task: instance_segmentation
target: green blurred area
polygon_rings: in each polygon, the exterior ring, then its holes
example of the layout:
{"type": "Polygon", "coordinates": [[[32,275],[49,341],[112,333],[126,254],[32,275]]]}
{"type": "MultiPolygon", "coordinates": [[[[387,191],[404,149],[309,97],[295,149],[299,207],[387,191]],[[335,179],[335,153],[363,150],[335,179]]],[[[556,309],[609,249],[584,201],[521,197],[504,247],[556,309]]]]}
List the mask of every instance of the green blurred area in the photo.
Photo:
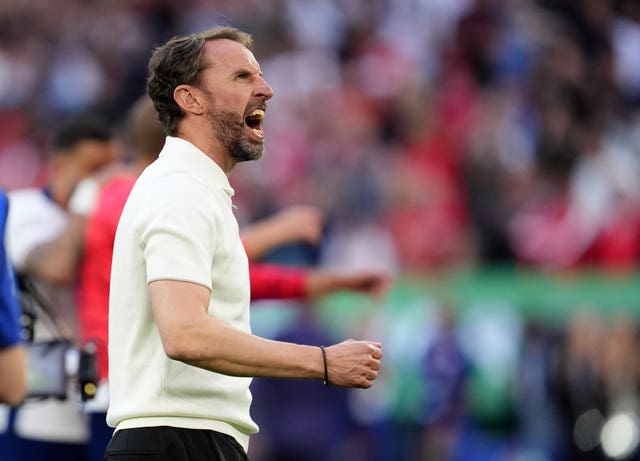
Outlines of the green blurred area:
{"type": "MultiPolygon", "coordinates": [[[[391,307],[401,309],[404,302],[416,296],[429,296],[448,301],[459,310],[475,303],[507,303],[514,306],[526,316],[553,321],[563,321],[578,310],[586,308],[595,310],[604,314],[611,313],[623,313],[637,315],[640,311],[640,273],[614,273],[596,269],[556,273],[542,273],[538,271],[505,267],[486,268],[455,271],[446,274],[403,277],[397,280],[390,294],[391,307]]],[[[345,300],[339,301],[337,296],[327,301],[328,305],[346,301],[354,295],[340,294],[345,300]]]]}
{"type": "MultiPolygon", "coordinates": [[[[431,299],[446,303],[459,311],[479,303],[487,305],[511,305],[528,318],[558,322],[566,321],[575,312],[586,309],[592,310],[606,315],[619,313],[634,316],[640,315],[640,273],[612,273],[597,269],[545,274],[538,271],[505,267],[485,268],[454,271],[443,274],[431,274],[403,276],[395,280],[384,303],[384,307],[394,312],[403,312],[421,300],[431,299]]],[[[330,327],[340,330],[372,310],[380,308],[380,303],[373,302],[368,298],[354,293],[339,293],[330,296],[318,303],[324,318],[330,327]]]]}
{"type": "MultiPolygon", "coordinates": [[[[338,293],[325,298],[314,307],[317,317],[337,341],[348,338],[380,339],[383,343],[385,373],[376,384],[380,388],[374,397],[379,410],[399,419],[420,421],[423,417],[425,399],[429,391],[429,384],[422,374],[421,367],[425,349],[442,319],[443,311],[455,319],[457,333],[471,353],[466,395],[470,413],[485,424],[499,426],[513,416],[513,388],[520,365],[518,360],[525,326],[530,320],[561,328],[571,317],[580,312],[600,315],[604,322],[620,315],[634,319],[640,314],[640,273],[613,273],[595,269],[556,273],[549,273],[510,267],[486,267],[435,274],[408,275],[397,278],[384,300],[374,300],[362,295],[350,293],[338,293]]],[[[271,337],[293,324],[300,313],[299,308],[271,302],[266,308],[254,309],[252,322],[256,333],[271,337]]]]}

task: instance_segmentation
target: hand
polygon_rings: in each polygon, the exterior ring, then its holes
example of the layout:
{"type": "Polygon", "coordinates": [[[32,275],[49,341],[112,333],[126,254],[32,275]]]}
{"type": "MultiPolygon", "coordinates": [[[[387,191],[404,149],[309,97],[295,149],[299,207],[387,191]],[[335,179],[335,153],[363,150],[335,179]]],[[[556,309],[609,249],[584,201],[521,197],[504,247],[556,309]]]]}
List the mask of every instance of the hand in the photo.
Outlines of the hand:
{"type": "Polygon", "coordinates": [[[345,274],[329,270],[320,269],[316,270],[308,270],[305,283],[305,296],[309,299],[314,299],[341,290],[346,290],[360,292],[370,295],[377,299],[381,299],[387,291],[390,284],[390,276],[383,272],[363,271],[352,274],[345,274]]]}
{"type": "Polygon", "coordinates": [[[363,272],[365,271],[343,276],[342,283],[342,289],[352,290],[368,294],[377,299],[381,299],[388,290],[390,283],[390,278],[387,274],[378,272],[363,272]]]}
{"type": "Polygon", "coordinates": [[[325,348],[328,371],[328,379],[330,384],[343,387],[368,388],[372,386],[373,381],[377,378],[381,363],[382,354],[380,342],[347,340],[341,343],[325,348]]]}
{"type": "Polygon", "coordinates": [[[271,217],[273,225],[277,227],[288,242],[303,241],[312,244],[316,244],[321,240],[324,221],[324,216],[321,210],[313,206],[295,205],[284,209],[271,217]]]}
{"type": "Polygon", "coordinates": [[[289,207],[267,218],[258,221],[242,231],[242,240],[250,260],[257,260],[273,249],[283,245],[301,241],[314,245],[318,244],[322,237],[324,216],[318,207],[297,205],[289,207]]]}

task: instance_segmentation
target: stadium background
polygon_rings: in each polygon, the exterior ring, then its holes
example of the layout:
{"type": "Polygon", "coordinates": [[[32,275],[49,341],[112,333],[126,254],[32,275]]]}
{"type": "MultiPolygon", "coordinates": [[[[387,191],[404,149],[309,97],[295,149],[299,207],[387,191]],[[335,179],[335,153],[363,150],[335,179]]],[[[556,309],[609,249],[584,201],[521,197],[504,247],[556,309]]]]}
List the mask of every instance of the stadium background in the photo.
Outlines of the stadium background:
{"type": "Polygon", "coordinates": [[[380,302],[344,294],[307,306],[269,302],[255,307],[253,318],[255,332],[273,337],[295,334],[308,338],[377,335],[385,343],[385,371],[372,391],[338,391],[313,383],[275,384],[267,380],[256,381],[254,413],[264,428],[252,444],[252,460],[275,459],[275,446],[326,453],[334,460],[511,460],[630,459],[638,455],[638,340],[640,228],[640,2],[633,0],[185,0],[60,0],[56,1],[0,0],[0,186],[9,190],[43,183],[48,135],[61,120],[85,110],[97,110],[118,125],[130,104],[142,93],[150,49],[173,34],[194,31],[218,23],[231,24],[255,34],[255,54],[275,92],[266,121],[268,152],[258,164],[238,166],[233,176],[239,222],[247,224],[289,204],[304,203],[323,207],[329,219],[321,247],[288,246],[267,259],[287,264],[313,264],[344,269],[375,266],[391,271],[396,277],[388,297],[380,302]]]}

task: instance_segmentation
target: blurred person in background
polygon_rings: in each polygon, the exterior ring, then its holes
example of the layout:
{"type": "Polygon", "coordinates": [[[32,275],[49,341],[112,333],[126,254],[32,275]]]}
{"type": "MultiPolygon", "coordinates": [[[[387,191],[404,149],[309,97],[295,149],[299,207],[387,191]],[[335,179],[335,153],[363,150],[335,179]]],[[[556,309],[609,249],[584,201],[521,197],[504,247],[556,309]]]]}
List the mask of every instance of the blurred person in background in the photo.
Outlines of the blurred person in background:
{"type": "Polygon", "coordinates": [[[565,454],[567,438],[560,421],[557,407],[554,401],[550,383],[553,362],[556,358],[556,352],[558,345],[558,335],[561,329],[538,320],[530,319],[525,326],[517,377],[514,387],[518,431],[524,447],[535,456],[540,456],[546,459],[561,459],[565,454]]]}
{"type": "Polygon", "coordinates": [[[563,455],[570,460],[599,460],[604,457],[600,449],[600,433],[607,409],[607,398],[601,366],[601,358],[607,343],[607,328],[605,322],[596,314],[583,311],[570,319],[569,324],[551,362],[550,381],[551,394],[558,409],[561,420],[562,439],[565,443],[563,455]]]}
{"type": "Polygon", "coordinates": [[[464,427],[469,422],[466,396],[471,364],[457,335],[455,314],[449,305],[439,309],[434,334],[424,354],[422,366],[427,388],[425,394],[425,419],[418,459],[451,459],[460,438],[464,427]]]}
{"type": "Polygon", "coordinates": [[[316,379],[341,386],[370,388],[380,366],[381,344],[368,341],[348,341],[325,348],[266,340],[251,334],[248,318],[250,293],[248,263],[233,213],[228,176],[237,162],[260,159],[264,150],[262,124],[267,102],[273,94],[250,50],[251,36],[231,27],[217,27],[198,34],[173,38],[155,50],[150,61],[147,88],[168,137],[158,159],[138,178],[121,215],[114,245],[109,312],[109,369],[110,401],[107,420],[117,429],[107,449],[106,459],[145,452],[164,459],[245,459],[250,435],[258,430],[249,414],[251,376],[263,376],[316,379]]]}
{"type": "MultiPolygon", "coordinates": [[[[72,341],[77,341],[77,320],[74,291],[76,287],[78,265],[81,258],[85,218],[72,212],[71,197],[79,182],[115,160],[117,151],[111,127],[99,117],[87,113],[66,121],[54,134],[51,143],[48,176],[44,187],[14,190],[8,194],[10,206],[7,220],[6,235],[7,252],[18,273],[31,279],[51,304],[56,323],[63,326],[72,341]]],[[[44,460],[83,459],[82,452],[87,433],[86,422],[79,410],[74,390],[70,389],[66,400],[48,399],[27,402],[15,411],[13,426],[7,435],[15,460],[39,459],[44,460]]],[[[34,341],[55,339],[58,333],[45,322],[36,321],[34,341]]]]}
{"type": "Polygon", "coordinates": [[[7,256],[4,243],[5,225],[8,212],[8,200],[4,191],[0,189],[0,404],[17,405],[21,403],[27,394],[27,355],[23,344],[22,327],[20,320],[21,308],[19,304],[16,281],[13,272],[13,268],[7,256]]]}
{"type": "Polygon", "coordinates": [[[554,352],[553,360],[549,363],[551,396],[558,409],[562,424],[560,438],[563,459],[576,460],[636,459],[638,451],[638,417],[640,413],[640,376],[637,363],[638,339],[637,325],[630,321],[626,315],[616,315],[605,317],[595,312],[591,313],[585,307],[571,318],[564,336],[554,352]]]}

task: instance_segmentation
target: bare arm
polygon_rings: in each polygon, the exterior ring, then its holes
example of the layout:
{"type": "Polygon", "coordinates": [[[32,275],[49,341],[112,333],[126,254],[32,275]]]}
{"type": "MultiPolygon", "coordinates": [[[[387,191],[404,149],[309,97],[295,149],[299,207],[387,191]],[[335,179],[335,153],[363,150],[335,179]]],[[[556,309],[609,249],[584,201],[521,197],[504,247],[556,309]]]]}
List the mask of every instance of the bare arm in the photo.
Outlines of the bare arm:
{"type": "Polygon", "coordinates": [[[344,274],[327,270],[317,269],[319,270],[308,270],[305,282],[305,293],[307,298],[313,299],[336,291],[345,290],[366,294],[377,298],[381,298],[387,290],[390,282],[389,276],[383,273],[370,271],[357,272],[350,274],[344,274]]]}
{"type": "MultiPolygon", "coordinates": [[[[324,373],[322,354],[318,347],[270,340],[239,331],[206,313],[210,293],[207,288],[188,282],[163,280],[150,283],[149,288],[152,307],[165,351],[170,358],[213,371],[235,376],[323,379],[324,373]]],[[[326,348],[330,383],[341,386],[368,388],[376,377],[382,355],[379,343],[368,341],[353,341],[349,340],[326,348]]]]}
{"type": "Polygon", "coordinates": [[[122,166],[107,166],[97,173],[80,181],[75,188],[69,200],[68,207],[70,214],[66,229],[54,240],[39,245],[31,250],[26,259],[25,271],[29,274],[54,284],[67,284],[74,280],[82,255],[87,217],[92,214],[97,202],[101,187],[117,173],[122,170],[122,166]]]}
{"type": "Polygon", "coordinates": [[[31,250],[26,261],[25,272],[29,274],[52,283],[65,284],[73,280],[77,272],[77,268],[81,258],[86,218],[80,215],[71,215],[67,228],[57,239],[40,245],[31,250]]]}
{"type": "Polygon", "coordinates": [[[258,259],[276,247],[290,243],[300,241],[317,244],[322,236],[322,229],[324,218],[322,213],[318,208],[310,206],[292,206],[253,224],[242,232],[242,238],[247,254],[251,260],[258,259]]]}
{"type": "Polygon", "coordinates": [[[0,403],[6,404],[14,406],[20,404],[25,398],[27,391],[27,379],[26,374],[27,360],[25,348],[21,345],[15,345],[0,350],[0,403]]]}

